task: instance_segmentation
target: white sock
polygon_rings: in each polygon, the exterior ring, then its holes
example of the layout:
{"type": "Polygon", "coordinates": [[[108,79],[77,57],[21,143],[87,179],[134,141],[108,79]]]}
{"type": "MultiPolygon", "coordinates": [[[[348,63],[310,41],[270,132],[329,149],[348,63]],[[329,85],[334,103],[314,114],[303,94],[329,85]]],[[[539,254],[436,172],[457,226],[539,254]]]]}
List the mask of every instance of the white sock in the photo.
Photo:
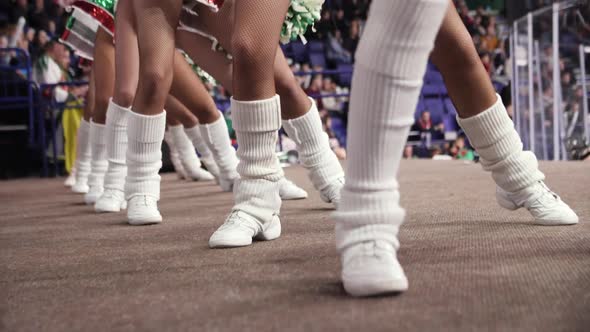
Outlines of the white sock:
{"type": "Polygon", "coordinates": [[[77,134],[76,159],[76,181],[79,185],[82,184],[86,184],[91,170],[91,161],[92,157],[91,153],[90,134],[90,123],[83,118],[79,126],[77,134]]]}
{"type": "Polygon", "coordinates": [[[324,131],[320,116],[315,102],[312,99],[312,105],[310,109],[306,114],[295,119],[287,120],[283,120],[283,127],[289,136],[295,143],[301,160],[304,166],[310,171],[309,176],[314,186],[317,190],[321,190],[328,186],[339,179],[344,177],[344,172],[338,159],[330,147],[328,135],[324,131]]]}
{"type": "Polygon", "coordinates": [[[89,187],[103,188],[104,182],[104,177],[107,170],[108,164],[106,152],[106,129],[104,124],[98,124],[92,121],[90,122],[90,144],[92,145],[91,150],[91,170],[88,181],[89,187]]]}
{"type": "Polygon", "coordinates": [[[239,147],[237,153],[239,161],[237,168],[240,178],[234,186],[235,205],[233,211],[240,210],[256,218],[262,223],[268,223],[272,221],[273,215],[278,215],[280,211],[281,201],[279,194],[279,181],[282,177],[279,162],[275,152],[279,129],[281,125],[280,100],[279,95],[265,100],[249,101],[238,101],[232,98],[231,103],[233,125],[236,132],[239,147]]]}
{"type": "Polygon", "coordinates": [[[534,154],[529,151],[523,151],[523,144],[503,104],[500,96],[498,94],[496,103],[481,113],[471,117],[463,119],[457,116],[458,123],[464,130],[469,139],[471,145],[475,148],[479,155],[481,164],[484,170],[491,172],[492,177],[498,186],[508,192],[516,192],[544,179],[544,175],[538,168],[538,163],[534,154]]]}
{"type": "Polygon", "coordinates": [[[126,159],[127,143],[127,122],[130,109],[122,107],[114,103],[111,98],[107,111],[106,128],[107,137],[106,144],[108,163],[108,170],[105,178],[104,185],[105,189],[112,189],[124,191],[125,178],[127,173],[126,159]]]}
{"type": "Polygon", "coordinates": [[[203,141],[207,144],[216,163],[220,171],[220,177],[228,179],[232,179],[237,177],[237,170],[238,160],[236,155],[236,151],[231,144],[227,124],[222,114],[216,121],[210,124],[200,124],[199,127],[203,141]]]}
{"type": "Polygon", "coordinates": [[[203,139],[199,125],[197,125],[191,128],[184,128],[186,134],[192,142],[197,151],[201,156],[203,158],[212,158],[212,153],[204,139],[203,139]]]}
{"type": "Polygon", "coordinates": [[[196,153],[196,150],[192,142],[185,132],[183,125],[179,124],[181,125],[169,126],[168,128],[174,140],[176,147],[180,156],[181,161],[185,169],[188,170],[192,167],[197,168],[201,168],[201,162],[199,158],[196,153]]]}
{"type": "Polygon", "coordinates": [[[165,132],[164,139],[169,148],[170,160],[172,163],[176,173],[182,179],[186,178],[187,176],[186,172],[180,160],[180,157],[173,138],[169,130],[165,132]]]}
{"type": "Polygon", "coordinates": [[[348,167],[340,204],[333,216],[336,222],[336,235],[337,247],[341,250],[349,246],[368,240],[383,240],[392,244],[394,248],[398,248],[397,233],[406,212],[400,207],[397,174],[402,153],[410,127],[414,122],[414,114],[429,54],[447,7],[447,0],[418,0],[412,1],[390,0],[375,0],[372,5],[368,22],[356,55],[355,72],[353,77],[348,134],[348,167]]]}
{"type": "Polygon", "coordinates": [[[143,115],[133,112],[129,112],[128,123],[128,147],[126,156],[128,171],[125,186],[126,199],[128,200],[134,196],[141,195],[147,195],[159,200],[160,194],[160,177],[158,173],[162,165],[162,158],[161,147],[164,135],[166,122],[166,111],[154,116],[143,115]]]}

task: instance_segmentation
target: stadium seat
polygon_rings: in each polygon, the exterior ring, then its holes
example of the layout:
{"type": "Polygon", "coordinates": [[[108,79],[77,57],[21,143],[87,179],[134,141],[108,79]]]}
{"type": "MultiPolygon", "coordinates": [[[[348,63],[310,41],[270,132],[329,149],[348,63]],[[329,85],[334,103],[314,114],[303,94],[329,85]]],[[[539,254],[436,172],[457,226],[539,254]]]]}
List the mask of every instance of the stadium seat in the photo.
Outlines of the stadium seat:
{"type": "Polygon", "coordinates": [[[309,60],[310,64],[312,67],[319,66],[323,68],[326,68],[326,61],[325,57],[323,53],[310,53],[309,56],[309,60]]]}
{"type": "Polygon", "coordinates": [[[310,41],[307,45],[308,50],[310,54],[315,53],[324,53],[324,46],[323,42],[319,41],[310,41]]]}
{"type": "Polygon", "coordinates": [[[338,74],[338,83],[342,86],[350,87],[352,79],[352,72],[353,66],[350,64],[340,64],[336,67],[338,71],[346,71],[343,73],[338,74]]]}
{"type": "Polygon", "coordinates": [[[444,106],[440,98],[425,98],[424,101],[424,105],[425,103],[426,110],[428,110],[433,114],[440,114],[444,113],[444,106]]]}
{"type": "Polygon", "coordinates": [[[300,41],[294,41],[290,43],[293,58],[295,61],[300,63],[305,62],[308,60],[308,53],[306,49],[306,46],[300,41]]]}

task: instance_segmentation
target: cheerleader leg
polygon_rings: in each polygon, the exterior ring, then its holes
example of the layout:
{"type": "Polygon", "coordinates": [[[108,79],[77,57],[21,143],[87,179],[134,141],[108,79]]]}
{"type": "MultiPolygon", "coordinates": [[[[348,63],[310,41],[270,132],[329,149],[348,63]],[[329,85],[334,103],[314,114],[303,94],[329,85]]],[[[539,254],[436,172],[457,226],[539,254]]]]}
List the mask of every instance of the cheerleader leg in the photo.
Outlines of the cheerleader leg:
{"type": "Polygon", "coordinates": [[[469,138],[470,143],[478,152],[483,169],[490,172],[497,186],[496,197],[499,204],[506,209],[513,210],[523,207],[527,208],[534,217],[535,223],[545,225],[564,225],[575,224],[579,221],[576,213],[543,183],[545,176],[539,169],[536,157],[532,151],[523,151],[523,144],[500,98],[495,92],[488,75],[484,69],[469,34],[456,11],[455,6],[451,3],[437,38],[431,59],[441,71],[450,96],[458,112],[457,120],[469,138]]]}
{"type": "Polygon", "coordinates": [[[165,108],[170,115],[179,120],[178,124],[169,126],[168,129],[174,141],[175,147],[179,154],[179,157],[183,167],[188,177],[195,181],[204,181],[213,180],[215,177],[209,172],[201,168],[201,162],[198,156],[197,156],[195,147],[190,139],[185,132],[185,125],[190,127],[188,128],[196,127],[198,123],[197,120],[186,107],[175,98],[169,95],[166,101],[165,108]]]}
{"type": "Polygon", "coordinates": [[[94,106],[94,76],[91,71],[89,79],[89,87],[86,98],[86,104],[84,108],[84,113],[77,134],[76,157],[75,170],[76,168],[76,179],[75,183],[72,187],[72,191],[76,193],[87,193],[89,189],[88,184],[88,179],[91,169],[91,161],[90,126],[90,122],[94,106]]]}
{"type": "Polygon", "coordinates": [[[125,186],[125,192],[128,203],[127,215],[129,224],[140,225],[162,222],[162,218],[157,206],[157,202],[160,197],[160,177],[157,173],[161,167],[161,146],[164,136],[166,122],[165,118],[164,105],[171,85],[174,54],[174,32],[177,24],[182,1],[134,0],[133,5],[136,20],[139,51],[139,79],[137,92],[134,99],[132,109],[128,117],[128,146],[126,158],[128,170],[125,186]]]}
{"type": "Polygon", "coordinates": [[[94,84],[94,107],[90,129],[91,155],[92,153],[91,170],[88,181],[89,191],[85,195],[84,199],[87,205],[94,205],[104,190],[104,180],[108,165],[106,150],[106,134],[105,125],[107,109],[114,87],[114,47],[111,35],[100,27],[97,32],[95,44],[93,68],[94,84]]]}
{"type": "Polygon", "coordinates": [[[408,288],[408,282],[395,254],[399,244],[397,235],[405,214],[399,203],[397,173],[402,153],[410,127],[414,121],[413,115],[422,84],[429,54],[447,6],[447,0],[375,0],[372,4],[368,21],[356,54],[355,72],[353,76],[349,128],[349,153],[346,182],[342,192],[342,200],[333,216],[336,222],[336,240],[342,263],[342,278],[345,290],[352,295],[361,296],[403,291],[408,288]]]}

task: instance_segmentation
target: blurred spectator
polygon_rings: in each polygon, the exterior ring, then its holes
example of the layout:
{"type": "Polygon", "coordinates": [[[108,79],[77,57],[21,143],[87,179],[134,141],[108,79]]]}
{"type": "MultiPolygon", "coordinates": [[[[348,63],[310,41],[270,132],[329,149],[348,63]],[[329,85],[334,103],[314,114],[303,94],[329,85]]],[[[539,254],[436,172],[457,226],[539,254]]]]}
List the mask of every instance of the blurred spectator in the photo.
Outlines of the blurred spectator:
{"type": "Polygon", "coordinates": [[[427,132],[439,134],[444,134],[444,125],[442,122],[435,124],[433,124],[430,111],[426,110],[422,112],[420,117],[413,126],[413,130],[423,133],[427,132]]]}
{"type": "MultiPolygon", "coordinates": [[[[68,71],[70,59],[70,51],[62,44],[55,41],[51,41],[46,44],[44,53],[36,62],[34,68],[34,78],[38,84],[54,84],[70,80],[68,71]]],[[[70,89],[58,86],[53,91],[53,96],[57,102],[63,102],[67,100],[69,96],[77,98],[85,93],[87,88],[75,87],[70,89]]]]}
{"type": "Polygon", "coordinates": [[[324,131],[326,132],[329,138],[330,147],[334,152],[338,158],[342,160],[346,158],[346,150],[341,146],[339,141],[332,129],[331,117],[326,112],[322,112],[321,117],[324,131]]]}
{"type": "Polygon", "coordinates": [[[352,63],[352,58],[351,53],[342,46],[343,42],[340,30],[335,30],[329,34],[326,46],[326,55],[327,59],[335,63],[352,63]]]}
{"type": "Polygon", "coordinates": [[[468,160],[473,161],[474,159],[474,155],[473,150],[470,149],[465,146],[465,139],[463,136],[459,136],[455,141],[451,147],[450,150],[451,156],[455,158],[455,159],[464,160],[468,160]]]}
{"type": "Polygon", "coordinates": [[[351,22],[349,35],[345,38],[343,42],[343,46],[352,56],[352,61],[354,61],[354,57],[360,38],[360,22],[359,20],[355,20],[351,22]]]}
{"type": "Polygon", "coordinates": [[[413,146],[411,145],[406,145],[403,152],[403,158],[406,159],[412,159],[415,157],[414,152],[413,146]]]}

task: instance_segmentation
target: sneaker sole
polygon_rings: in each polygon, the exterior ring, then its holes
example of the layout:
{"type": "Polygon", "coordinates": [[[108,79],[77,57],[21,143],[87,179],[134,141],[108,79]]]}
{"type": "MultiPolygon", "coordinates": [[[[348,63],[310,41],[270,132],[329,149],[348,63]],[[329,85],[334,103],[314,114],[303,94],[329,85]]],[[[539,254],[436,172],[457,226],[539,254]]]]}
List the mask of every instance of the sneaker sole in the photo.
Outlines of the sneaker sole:
{"type": "Polygon", "coordinates": [[[153,216],[155,217],[143,218],[128,218],[128,224],[135,226],[140,226],[147,225],[158,224],[162,222],[162,218],[160,215],[159,217],[153,216]]]}
{"type": "Polygon", "coordinates": [[[391,294],[392,295],[406,291],[409,287],[407,278],[385,279],[379,279],[363,278],[354,280],[343,278],[343,285],[346,292],[351,295],[357,297],[365,297],[383,295],[391,294]]]}

